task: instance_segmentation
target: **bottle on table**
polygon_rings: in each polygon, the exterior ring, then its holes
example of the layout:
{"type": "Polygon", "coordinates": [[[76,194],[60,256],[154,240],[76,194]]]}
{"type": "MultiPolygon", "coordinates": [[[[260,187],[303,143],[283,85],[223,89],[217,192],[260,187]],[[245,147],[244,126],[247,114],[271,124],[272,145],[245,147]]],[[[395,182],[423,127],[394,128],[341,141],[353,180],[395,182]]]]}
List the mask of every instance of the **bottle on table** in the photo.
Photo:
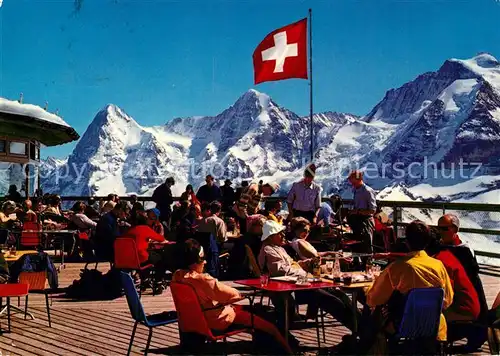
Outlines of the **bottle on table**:
{"type": "Polygon", "coordinates": [[[339,256],[337,255],[336,254],[333,269],[333,278],[340,278],[341,276],[341,270],[339,256]]]}

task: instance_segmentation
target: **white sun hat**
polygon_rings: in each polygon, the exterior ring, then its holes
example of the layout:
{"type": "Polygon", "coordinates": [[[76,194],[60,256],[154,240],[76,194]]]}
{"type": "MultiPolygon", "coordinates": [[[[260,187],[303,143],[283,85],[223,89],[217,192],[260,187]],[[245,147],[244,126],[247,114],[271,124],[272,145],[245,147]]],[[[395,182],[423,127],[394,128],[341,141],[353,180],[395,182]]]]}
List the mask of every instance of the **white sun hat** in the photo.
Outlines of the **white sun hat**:
{"type": "Polygon", "coordinates": [[[265,241],[269,236],[279,233],[285,230],[287,228],[286,227],[276,222],[276,221],[275,221],[270,220],[266,221],[263,227],[263,234],[261,240],[261,241],[265,241]]]}

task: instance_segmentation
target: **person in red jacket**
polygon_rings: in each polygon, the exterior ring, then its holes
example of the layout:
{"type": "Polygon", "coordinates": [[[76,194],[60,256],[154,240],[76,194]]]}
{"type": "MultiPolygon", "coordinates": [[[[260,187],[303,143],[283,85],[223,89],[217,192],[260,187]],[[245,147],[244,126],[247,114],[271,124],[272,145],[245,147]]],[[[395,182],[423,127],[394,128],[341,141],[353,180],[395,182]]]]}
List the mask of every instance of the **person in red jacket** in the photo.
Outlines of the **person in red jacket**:
{"type": "MultiPolygon", "coordinates": [[[[135,238],[139,260],[142,265],[153,264],[155,269],[155,284],[153,290],[155,295],[163,290],[162,283],[167,269],[174,269],[171,267],[173,260],[172,249],[169,248],[168,242],[163,235],[160,235],[147,225],[147,217],[138,214],[135,226],[131,227],[124,236],[125,237],[135,238]],[[161,244],[166,245],[160,248],[149,249],[151,243],[156,244],[161,244]]],[[[123,251],[115,251],[115,254],[119,254],[123,251]]]]}
{"type": "Polygon", "coordinates": [[[431,242],[426,250],[433,257],[441,261],[445,267],[450,278],[454,293],[453,302],[444,312],[447,322],[454,321],[472,321],[477,320],[480,314],[481,308],[478,295],[464,268],[458,259],[448,250],[441,247],[437,239],[431,242]]]}

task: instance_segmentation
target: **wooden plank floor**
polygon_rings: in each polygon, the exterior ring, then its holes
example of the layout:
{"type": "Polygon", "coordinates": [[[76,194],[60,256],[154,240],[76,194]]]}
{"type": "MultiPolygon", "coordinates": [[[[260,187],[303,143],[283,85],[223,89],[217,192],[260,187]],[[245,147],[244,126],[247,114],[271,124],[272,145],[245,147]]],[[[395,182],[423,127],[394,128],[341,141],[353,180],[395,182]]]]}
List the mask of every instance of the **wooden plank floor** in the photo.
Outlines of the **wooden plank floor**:
{"type": "MultiPolygon", "coordinates": [[[[126,354],[133,323],[124,297],[111,301],[87,302],[73,301],[59,297],[53,297],[51,309],[52,327],[49,328],[46,314],[44,297],[37,295],[30,295],[29,310],[35,315],[35,320],[24,320],[23,315],[15,314],[12,318],[12,332],[0,335],[0,355],[122,355],[126,354]]],[[[150,354],[179,354],[178,348],[179,340],[177,324],[167,326],[155,329],[150,350],[150,354]]],[[[168,289],[160,296],[152,296],[147,292],[142,299],[146,313],[152,313],[175,309],[168,289]]],[[[489,305],[491,305],[500,288],[500,268],[492,268],[484,266],[485,272],[482,276],[489,305]]],[[[228,354],[251,354],[252,346],[250,336],[242,335],[230,339],[228,354]]],[[[69,263],[60,273],[60,287],[66,287],[79,277],[80,270],[84,265],[80,263],[69,263]]],[[[316,334],[314,329],[293,332],[306,347],[304,350],[306,354],[317,354],[316,334]]],[[[322,343],[322,347],[330,347],[338,343],[348,330],[342,326],[326,327],[326,343],[322,343]]],[[[138,355],[143,353],[147,337],[147,329],[139,327],[131,354],[138,355]]],[[[214,347],[206,349],[207,354],[219,353],[223,350],[214,347]]],[[[7,318],[1,317],[2,329],[7,327],[7,318]]],[[[483,353],[488,354],[488,347],[484,344],[483,353]]],[[[108,269],[103,265],[98,268],[104,272],[108,269]]],[[[23,300],[21,306],[25,305],[23,300]]]]}

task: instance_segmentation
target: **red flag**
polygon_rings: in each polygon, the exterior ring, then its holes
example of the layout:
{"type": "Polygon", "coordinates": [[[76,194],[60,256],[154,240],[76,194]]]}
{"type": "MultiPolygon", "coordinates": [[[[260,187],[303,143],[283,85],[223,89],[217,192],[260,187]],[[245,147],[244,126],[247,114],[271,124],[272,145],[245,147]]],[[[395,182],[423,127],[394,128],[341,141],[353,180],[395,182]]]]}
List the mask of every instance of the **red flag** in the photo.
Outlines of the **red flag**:
{"type": "Polygon", "coordinates": [[[267,35],[262,42],[258,45],[253,54],[254,74],[255,84],[270,81],[274,81],[292,78],[308,79],[307,68],[307,17],[297,22],[276,30],[267,35]]]}

